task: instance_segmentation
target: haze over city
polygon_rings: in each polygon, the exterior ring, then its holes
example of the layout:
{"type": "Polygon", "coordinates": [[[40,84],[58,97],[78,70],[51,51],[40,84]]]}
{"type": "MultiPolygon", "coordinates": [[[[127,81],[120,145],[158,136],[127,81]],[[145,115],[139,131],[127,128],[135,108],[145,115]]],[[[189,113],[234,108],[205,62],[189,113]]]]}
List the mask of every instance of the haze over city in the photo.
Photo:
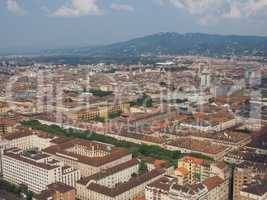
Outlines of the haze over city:
{"type": "Polygon", "coordinates": [[[195,1],[191,0],[112,0],[108,1],[104,0],[12,0],[2,0],[0,3],[0,22],[1,26],[0,33],[0,49],[16,50],[18,48],[23,50],[36,49],[72,47],[83,46],[100,45],[123,41],[146,35],[162,32],[177,32],[181,33],[196,32],[217,34],[254,35],[267,35],[267,26],[265,26],[267,19],[267,4],[266,0],[202,0],[195,1]]]}
{"type": "Polygon", "coordinates": [[[267,0],[0,0],[0,199],[9,200],[267,200],[267,0]]]}

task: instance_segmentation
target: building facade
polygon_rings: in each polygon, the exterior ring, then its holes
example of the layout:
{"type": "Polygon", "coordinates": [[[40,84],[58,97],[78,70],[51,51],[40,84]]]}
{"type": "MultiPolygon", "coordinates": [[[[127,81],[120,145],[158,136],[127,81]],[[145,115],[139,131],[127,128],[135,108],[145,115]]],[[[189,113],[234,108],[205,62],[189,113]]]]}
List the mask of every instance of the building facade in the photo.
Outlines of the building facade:
{"type": "Polygon", "coordinates": [[[12,148],[5,150],[2,156],[2,162],[3,176],[4,180],[17,185],[25,185],[30,190],[35,193],[39,193],[46,189],[47,185],[57,182],[62,182],[71,186],[74,187],[76,186],[76,182],[80,179],[80,171],[70,167],[64,166],[63,163],[53,159],[47,154],[46,154],[32,150],[26,151],[16,148],[12,148]]]}

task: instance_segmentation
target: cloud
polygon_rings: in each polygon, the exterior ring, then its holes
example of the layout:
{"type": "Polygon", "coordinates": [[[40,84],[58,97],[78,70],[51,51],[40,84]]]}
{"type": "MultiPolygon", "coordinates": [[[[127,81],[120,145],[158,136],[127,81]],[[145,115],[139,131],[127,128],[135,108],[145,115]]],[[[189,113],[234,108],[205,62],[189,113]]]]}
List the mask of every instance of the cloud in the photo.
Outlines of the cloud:
{"type": "Polygon", "coordinates": [[[18,16],[23,16],[27,14],[26,10],[25,10],[20,6],[16,0],[7,0],[6,3],[6,4],[8,11],[18,16]]]}
{"type": "Polygon", "coordinates": [[[131,5],[127,4],[120,4],[114,3],[111,5],[111,9],[116,11],[120,11],[133,12],[134,10],[134,9],[131,5]]]}
{"type": "Polygon", "coordinates": [[[225,19],[238,19],[247,18],[252,19],[258,16],[267,16],[267,0],[160,0],[165,4],[167,3],[177,8],[186,10],[190,14],[197,17],[200,23],[206,25],[218,21],[225,19]]]}
{"type": "Polygon", "coordinates": [[[71,1],[64,5],[63,5],[51,14],[52,16],[71,17],[83,16],[90,15],[98,15],[102,14],[102,13],[97,4],[97,0],[69,0],[71,1]]]}

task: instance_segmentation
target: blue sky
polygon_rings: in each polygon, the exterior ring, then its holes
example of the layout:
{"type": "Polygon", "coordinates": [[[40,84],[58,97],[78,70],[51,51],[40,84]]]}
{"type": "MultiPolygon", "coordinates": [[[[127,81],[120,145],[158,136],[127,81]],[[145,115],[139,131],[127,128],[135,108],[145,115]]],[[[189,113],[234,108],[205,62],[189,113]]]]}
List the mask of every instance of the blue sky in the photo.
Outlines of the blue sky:
{"type": "Polygon", "coordinates": [[[183,33],[188,32],[198,32],[228,34],[253,35],[267,35],[267,0],[0,0],[0,49],[29,48],[56,48],[74,46],[82,46],[104,44],[131,39],[137,37],[160,32],[166,32],[170,31],[183,33]]]}

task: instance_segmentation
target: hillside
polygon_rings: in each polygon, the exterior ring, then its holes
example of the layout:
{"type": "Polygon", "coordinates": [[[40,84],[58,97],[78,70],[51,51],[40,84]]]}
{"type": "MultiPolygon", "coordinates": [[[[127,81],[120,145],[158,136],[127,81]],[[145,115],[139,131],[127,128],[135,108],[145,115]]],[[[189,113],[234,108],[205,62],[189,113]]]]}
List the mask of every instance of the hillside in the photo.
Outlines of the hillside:
{"type": "Polygon", "coordinates": [[[160,33],[127,41],[104,46],[92,47],[87,47],[72,49],[50,50],[45,53],[81,55],[93,57],[128,57],[151,56],[166,54],[174,55],[177,54],[205,55],[209,56],[248,55],[252,55],[267,56],[267,37],[251,36],[246,36],[228,35],[230,36],[193,33],[182,34],[176,33],[160,33]]]}

